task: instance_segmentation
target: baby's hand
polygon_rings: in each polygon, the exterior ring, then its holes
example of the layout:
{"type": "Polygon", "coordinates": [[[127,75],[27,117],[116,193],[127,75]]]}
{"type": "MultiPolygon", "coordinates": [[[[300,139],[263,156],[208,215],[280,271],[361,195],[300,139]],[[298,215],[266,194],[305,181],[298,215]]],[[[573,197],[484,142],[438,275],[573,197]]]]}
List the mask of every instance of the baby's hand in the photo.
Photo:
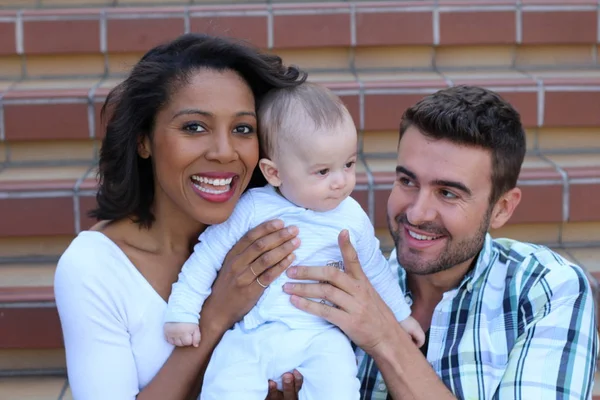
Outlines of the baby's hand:
{"type": "Polygon", "coordinates": [[[399,323],[402,327],[411,337],[416,346],[420,348],[424,344],[425,340],[425,335],[420,325],[417,320],[410,316],[404,320],[399,323]]]}
{"type": "Polygon", "coordinates": [[[188,323],[176,323],[170,322],[164,324],[164,332],[166,340],[171,344],[178,346],[188,346],[193,345],[194,347],[198,347],[201,337],[198,324],[188,323]]]}

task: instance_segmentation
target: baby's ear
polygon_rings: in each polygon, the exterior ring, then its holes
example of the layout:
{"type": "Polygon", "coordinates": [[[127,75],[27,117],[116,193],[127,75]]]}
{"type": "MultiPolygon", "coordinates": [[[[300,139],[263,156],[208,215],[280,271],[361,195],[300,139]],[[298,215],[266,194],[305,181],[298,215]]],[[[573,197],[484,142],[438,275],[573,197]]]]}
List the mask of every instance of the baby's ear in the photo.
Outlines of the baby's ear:
{"type": "Polygon", "coordinates": [[[279,187],[281,184],[281,180],[279,176],[278,166],[271,160],[265,158],[259,159],[259,167],[263,175],[268,183],[275,187],[279,187]]]}

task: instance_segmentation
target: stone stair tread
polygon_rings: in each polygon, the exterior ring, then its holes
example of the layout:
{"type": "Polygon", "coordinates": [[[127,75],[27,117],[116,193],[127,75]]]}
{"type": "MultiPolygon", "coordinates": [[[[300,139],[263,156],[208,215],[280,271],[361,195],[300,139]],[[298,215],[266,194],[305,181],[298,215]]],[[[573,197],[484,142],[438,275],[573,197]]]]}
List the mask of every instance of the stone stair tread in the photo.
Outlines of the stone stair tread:
{"type": "MultiPolygon", "coordinates": [[[[62,348],[62,335],[60,329],[60,325],[54,304],[54,295],[52,285],[46,285],[27,287],[0,287],[0,306],[3,310],[3,318],[11,323],[5,325],[10,328],[0,332],[0,353],[2,349],[31,348],[62,348]],[[28,334],[31,318],[36,318],[36,322],[42,321],[46,327],[46,335],[36,335],[28,334]],[[49,307],[40,307],[40,303],[50,303],[49,307]],[[11,308],[11,306],[18,304],[18,308],[11,308]]],[[[589,272],[593,278],[598,279],[600,274],[598,263],[600,256],[600,245],[583,249],[563,248],[554,248],[559,253],[576,262],[589,272]]],[[[597,287],[597,282],[593,282],[593,286],[597,287]]]]}
{"type": "Polygon", "coordinates": [[[47,295],[47,293],[40,293],[38,287],[50,287],[53,285],[54,275],[56,267],[56,263],[12,263],[10,264],[0,264],[0,297],[7,296],[11,288],[21,288],[24,290],[29,287],[35,295],[42,297],[47,295]],[[4,292],[1,291],[6,288],[10,289],[4,292]]]}
{"type": "Polygon", "coordinates": [[[71,392],[65,393],[68,387],[68,383],[65,377],[5,377],[0,379],[0,392],[3,400],[21,400],[26,399],[49,400],[72,400],[71,392]]]}
{"type": "MultiPolygon", "coordinates": [[[[7,167],[0,171],[0,218],[10,222],[0,226],[0,236],[71,235],[90,226],[94,222],[85,215],[95,205],[96,173],[90,166],[84,167],[7,167]],[[44,207],[49,208],[51,212],[42,211],[44,207]]],[[[556,164],[564,166],[565,176],[549,161],[536,155],[528,156],[521,173],[519,184],[523,192],[523,199],[509,223],[544,223],[600,221],[600,209],[589,202],[590,198],[600,197],[600,151],[596,154],[583,154],[559,158],[556,164]],[[568,167],[570,160],[577,160],[576,167],[568,167]]],[[[385,215],[387,196],[395,178],[395,158],[375,159],[368,158],[366,162],[370,169],[374,184],[375,226],[386,228],[387,224],[385,215]]],[[[369,211],[369,180],[365,168],[359,168],[356,188],[352,196],[369,211]]]]}
{"type": "MultiPolygon", "coordinates": [[[[365,131],[396,131],[402,109],[413,104],[426,94],[456,84],[466,83],[489,87],[496,90],[517,108],[526,127],[532,129],[540,127],[569,128],[592,127],[600,125],[600,118],[594,105],[600,103],[600,84],[597,77],[600,69],[588,70],[566,87],[564,81],[567,71],[556,70],[536,79],[514,68],[489,71],[460,72],[464,78],[449,79],[445,75],[458,76],[459,72],[449,73],[428,72],[424,73],[407,72],[383,73],[364,74],[351,75],[347,72],[331,73],[310,73],[310,79],[324,84],[339,94],[349,108],[358,127],[365,131]]],[[[4,116],[4,135],[0,135],[7,143],[37,140],[88,140],[104,136],[99,113],[102,103],[109,90],[121,80],[117,76],[107,79],[27,79],[21,82],[6,80],[0,82],[0,94],[4,116]],[[33,131],[19,122],[26,116],[43,120],[50,118],[51,129],[33,131]]]]}
{"type": "Polygon", "coordinates": [[[0,192],[38,191],[51,190],[74,190],[77,183],[88,178],[93,180],[95,178],[91,174],[92,161],[87,165],[79,166],[61,165],[39,166],[36,165],[27,167],[17,166],[9,166],[0,171],[0,192]]]}
{"type": "MultiPolygon", "coordinates": [[[[359,84],[367,88],[413,88],[446,87],[450,84],[472,84],[486,86],[502,86],[528,87],[535,86],[539,83],[550,87],[570,85],[577,87],[584,87],[590,85],[600,86],[600,69],[587,67],[575,70],[567,66],[549,70],[539,69],[523,70],[516,68],[504,68],[500,67],[476,70],[434,71],[430,70],[414,71],[398,69],[394,71],[358,71],[354,73],[347,71],[309,71],[309,80],[325,84],[335,89],[343,89],[358,88],[359,84]]],[[[71,76],[72,77],[14,79],[0,78],[0,91],[4,93],[4,98],[37,98],[47,96],[65,96],[76,92],[78,96],[95,87],[102,93],[111,89],[123,79],[119,76],[111,76],[94,78],[71,76]]]]}

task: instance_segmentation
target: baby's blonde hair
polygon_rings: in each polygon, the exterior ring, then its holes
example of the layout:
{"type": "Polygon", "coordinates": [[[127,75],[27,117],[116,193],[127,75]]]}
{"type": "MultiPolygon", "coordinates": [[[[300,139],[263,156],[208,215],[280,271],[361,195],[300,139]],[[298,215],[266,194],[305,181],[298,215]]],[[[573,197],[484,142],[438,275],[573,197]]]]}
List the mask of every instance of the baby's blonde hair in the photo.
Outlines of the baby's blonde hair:
{"type": "Polygon", "coordinates": [[[304,139],[313,132],[327,128],[335,128],[344,122],[346,118],[351,118],[349,113],[339,97],[322,85],[305,82],[297,86],[272,90],[264,97],[259,107],[258,114],[262,156],[271,158],[282,149],[282,143],[293,144],[304,139]],[[304,123],[306,126],[297,126],[304,123]]]}

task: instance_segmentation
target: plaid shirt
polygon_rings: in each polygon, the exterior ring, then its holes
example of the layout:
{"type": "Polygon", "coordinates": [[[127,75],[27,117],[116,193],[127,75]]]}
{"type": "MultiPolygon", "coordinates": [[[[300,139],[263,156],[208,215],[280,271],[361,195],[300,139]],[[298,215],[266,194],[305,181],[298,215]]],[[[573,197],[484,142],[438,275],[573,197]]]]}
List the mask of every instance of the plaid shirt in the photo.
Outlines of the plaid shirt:
{"type": "MultiPolygon", "coordinates": [[[[488,234],[475,266],[456,289],[446,292],[434,312],[429,333],[427,360],[449,390],[460,399],[504,399],[508,400],[553,399],[591,399],[598,345],[593,298],[589,284],[583,271],[545,247],[504,239],[493,240],[488,234]]],[[[384,380],[374,361],[361,350],[357,350],[362,400],[384,400],[389,398],[384,380]]],[[[390,256],[390,264],[396,273],[408,302],[412,304],[411,296],[406,287],[406,273],[397,265],[395,249],[390,256]]]]}

